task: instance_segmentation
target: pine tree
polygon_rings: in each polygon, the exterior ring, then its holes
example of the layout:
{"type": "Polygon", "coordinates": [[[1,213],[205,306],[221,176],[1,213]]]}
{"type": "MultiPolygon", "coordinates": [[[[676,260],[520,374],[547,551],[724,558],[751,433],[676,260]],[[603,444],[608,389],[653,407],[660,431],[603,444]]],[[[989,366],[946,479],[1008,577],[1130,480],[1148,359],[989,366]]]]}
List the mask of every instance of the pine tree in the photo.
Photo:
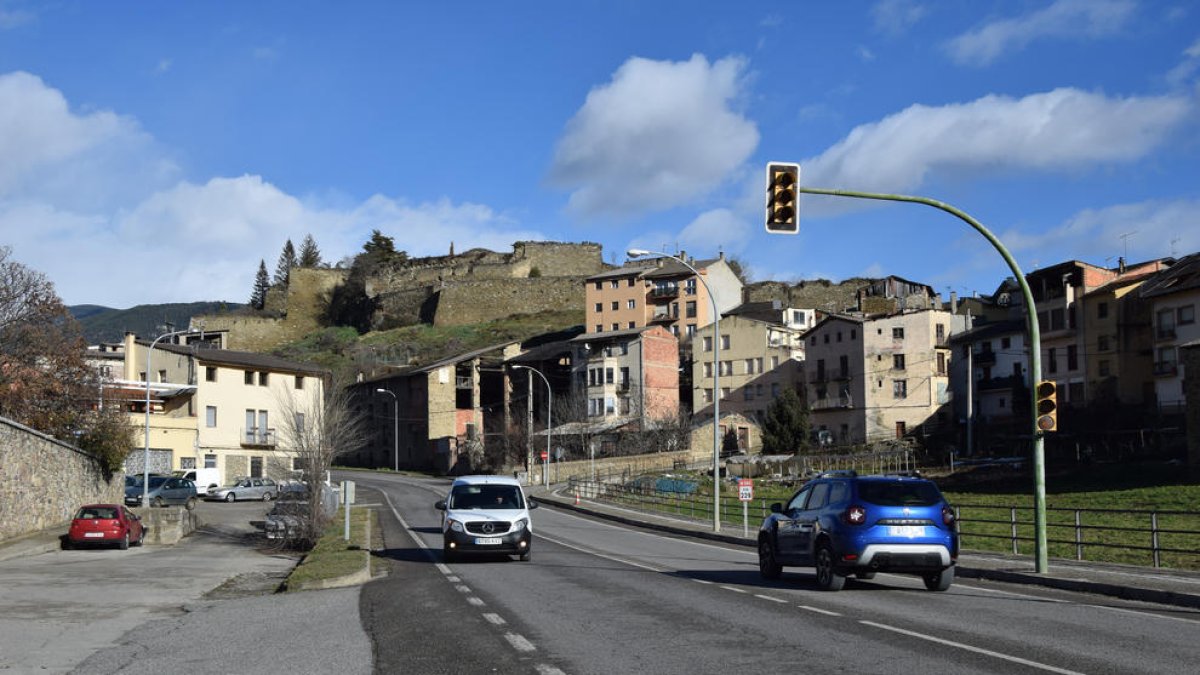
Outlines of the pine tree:
{"type": "Polygon", "coordinates": [[[766,419],[762,429],[763,454],[792,454],[807,448],[809,429],[808,410],[794,389],[788,388],[768,407],[766,419]]]}
{"type": "Polygon", "coordinates": [[[299,256],[299,266],[305,268],[316,268],[322,265],[321,253],[311,234],[307,234],[302,244],[299,256]]]}
{"type": "Polygon", "coordinates": [[[290,279],[290,272],[292,268],[297,266],[297,260],[294,247],[290,239],[288,239],[281,253],[274,276],[273,284],[277,286],[286,286],[290,279]]]}
{"type": "Polygon", "coordinates": [[[260,310],[264,308],[267,294],[270,286],[270,279],[265,264],[265,260],[260,260],[260,266],[257,273],[252,295],[249,302],[250,306],[255,309],[260,310]]]}

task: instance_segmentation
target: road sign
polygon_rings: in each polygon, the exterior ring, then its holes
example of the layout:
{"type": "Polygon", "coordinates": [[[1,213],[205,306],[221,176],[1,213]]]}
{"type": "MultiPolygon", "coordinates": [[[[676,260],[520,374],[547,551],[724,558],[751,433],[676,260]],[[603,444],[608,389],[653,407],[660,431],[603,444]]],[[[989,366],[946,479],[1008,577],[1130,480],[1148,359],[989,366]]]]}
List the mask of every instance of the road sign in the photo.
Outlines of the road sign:
{"type": "Polygon", "coordinates": [[[548,455],[547,451],[544,450],[540,452],[540,459],[544,461],[548,459],[548,455]]]}
{"type": "Polygon", "coordinates": [[[752,479],[738,479],[738,489],[739,501],[748,502],[753,500],[753,483],[752,479]]]}

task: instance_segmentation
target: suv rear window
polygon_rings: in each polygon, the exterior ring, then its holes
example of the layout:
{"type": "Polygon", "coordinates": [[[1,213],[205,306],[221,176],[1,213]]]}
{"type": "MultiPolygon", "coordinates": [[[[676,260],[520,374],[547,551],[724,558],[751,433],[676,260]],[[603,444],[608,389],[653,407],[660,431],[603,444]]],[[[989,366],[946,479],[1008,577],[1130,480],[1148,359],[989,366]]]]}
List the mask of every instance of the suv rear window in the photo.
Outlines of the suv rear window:
{"type": "Polygon", "coordinates": [[[928,482],[888,481],[860,481],[858,487],[859,498],[864,501],[883,506],[931,506],[942,501],[942,497],[936,486],[928,482]]]}

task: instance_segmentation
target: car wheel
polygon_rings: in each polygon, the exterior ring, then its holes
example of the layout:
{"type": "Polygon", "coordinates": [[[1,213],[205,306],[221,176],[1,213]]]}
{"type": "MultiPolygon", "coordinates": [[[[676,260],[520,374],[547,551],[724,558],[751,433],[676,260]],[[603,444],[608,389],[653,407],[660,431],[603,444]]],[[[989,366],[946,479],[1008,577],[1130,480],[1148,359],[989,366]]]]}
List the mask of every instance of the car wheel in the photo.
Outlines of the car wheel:
{"type": "Polygon", "coordinates": [[[772,543],[765,538],[759,541],[758,550],[758,555],[760,575],[765,579],[774,580],[780,578],[782,570],[782,566],[777,562],[772,543]]]}
{"type": "Polygon", "coordinates": [[[196,504],[197,500],[195,497],[189,497],[185,504],[185,508],[190,511],[195,509],[196,504]]]}
{"type": "Polygon", "coordinates": [[[816,551],[815,560],[816,579],[818,587],[825,591],[840,591],[844,585],[846,577],[837,573],[834,564],[835,558],[832,550],[828,543],[820,543],[816,551]]]}
{"type": "Polygon", "coordinates": [[[234,493],[230,492],[225,496],[224,500],[227,502],[233,502],[237,499],[234,493]]]}
{"type": "Polygon", "coordinates": [[[273,495],[269,492],[265,492],[262,496],[262,500],[265,501],[271,501],[273,495]]]}
{"type": "Polygon", "coordinates": [[[128,530],[127,530],[121,540],[119,541],[118,546],[120,550],[127,550],[130,545],[130,540],[128,530]]]}
{"type": "Polygon", "coordinates": [[[140,547],[143,546],[146,532],[144,526],[140,532],[137,540],[135,545],[140,547]]]}
{"type": "Polygon", "coordinates": [[[875,578],[876,574],[875,572],[859,572],[855,575],[858,580],[870,580],[875,578]]]}
{"type": "Polygon", "coordinates": [[[160,508],[166,506],[161,496],[153,498],[152,505],[160,508]]]}
{"type": "Polygon", "coordinates": [[[947,567],[939,572],[925,575],[923,577],[926,588],[931,591],[939,592],[948,590],[951,586],[954,578],[954,567],[947,567]]]}

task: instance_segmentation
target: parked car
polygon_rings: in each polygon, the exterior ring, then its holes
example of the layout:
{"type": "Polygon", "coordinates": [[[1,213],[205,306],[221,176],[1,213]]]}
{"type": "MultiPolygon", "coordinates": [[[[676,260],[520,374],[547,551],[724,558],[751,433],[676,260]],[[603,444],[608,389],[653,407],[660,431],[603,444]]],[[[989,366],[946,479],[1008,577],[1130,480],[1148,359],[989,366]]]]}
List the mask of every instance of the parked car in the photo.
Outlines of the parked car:
{"type": "Polygon", "coordinates": [[[64,548],[69,548],[100,544],[114,544],[123,551],[131,545],[140,546],[144,541],[146,530],[139,517],[123,505],[117,504],[92,504],[83,506],[76,512],[63,543],[64,548]]]}
{"type": "Polygon", "coordinates": [[[532,524],[529,511],[538,507],[537,502],[527,499],[518,480],[505,476],[463,476],[454,481],[446,498],[435,503],[435,508],[444,512],[442,519],[444,561],[451,562],[461,553],[503,553],[519,555],[521,561],[529,561],[531,557],[532,524]]]}
{"type": "Polygon", "coordinates": [[[201,468],[195,469],[181,470],[173,472],[173,475],[193,482],[196,486],[198,495],[206,495],[209,490],[219,487],[221,483],[220,470],[216,468],[201,468]]]}
{"type": "Polygon", "coordinates": [[[861,579],[872,579],[878,571],[920,575],[929,591],[946,591],[952,584],[958,552],[958,537],[954,527],[954,513],[933,481],[914,476],[890,475],[859,476],[854,471],[836,471],[823,474],[805,484],[786,504],[771,504],[771,514],[763,521],[758,536],[759,567],[762,578],[778,579],[784,566],[814,566],[818,588],[831,591],[840,590],[851,573],[861,579]]]}
{"type": "MultiPolygon", "coordinates": [[[[194,509],[197,499],[197,493],[195,485],[191,481],[176,477],[151,475],[148,495],[151,506],[183,505],[189,510],[194,509]]],[[[125,492],[125,504],[129,506],[141,506],[144,491],[142,476],[134,476],[135,482],[131,485],[127,485],[125,492]]]]}
{"type": "Polygon", "coordinates": [[[204,499],[210,501],[220,501],[233,502],[239,500],[257,500],[268,501],[274,498],[278,493],[278,486],[274,480],[266,478],[240,478],[234,484],[214,489],[210,489],[204,499]]]}

